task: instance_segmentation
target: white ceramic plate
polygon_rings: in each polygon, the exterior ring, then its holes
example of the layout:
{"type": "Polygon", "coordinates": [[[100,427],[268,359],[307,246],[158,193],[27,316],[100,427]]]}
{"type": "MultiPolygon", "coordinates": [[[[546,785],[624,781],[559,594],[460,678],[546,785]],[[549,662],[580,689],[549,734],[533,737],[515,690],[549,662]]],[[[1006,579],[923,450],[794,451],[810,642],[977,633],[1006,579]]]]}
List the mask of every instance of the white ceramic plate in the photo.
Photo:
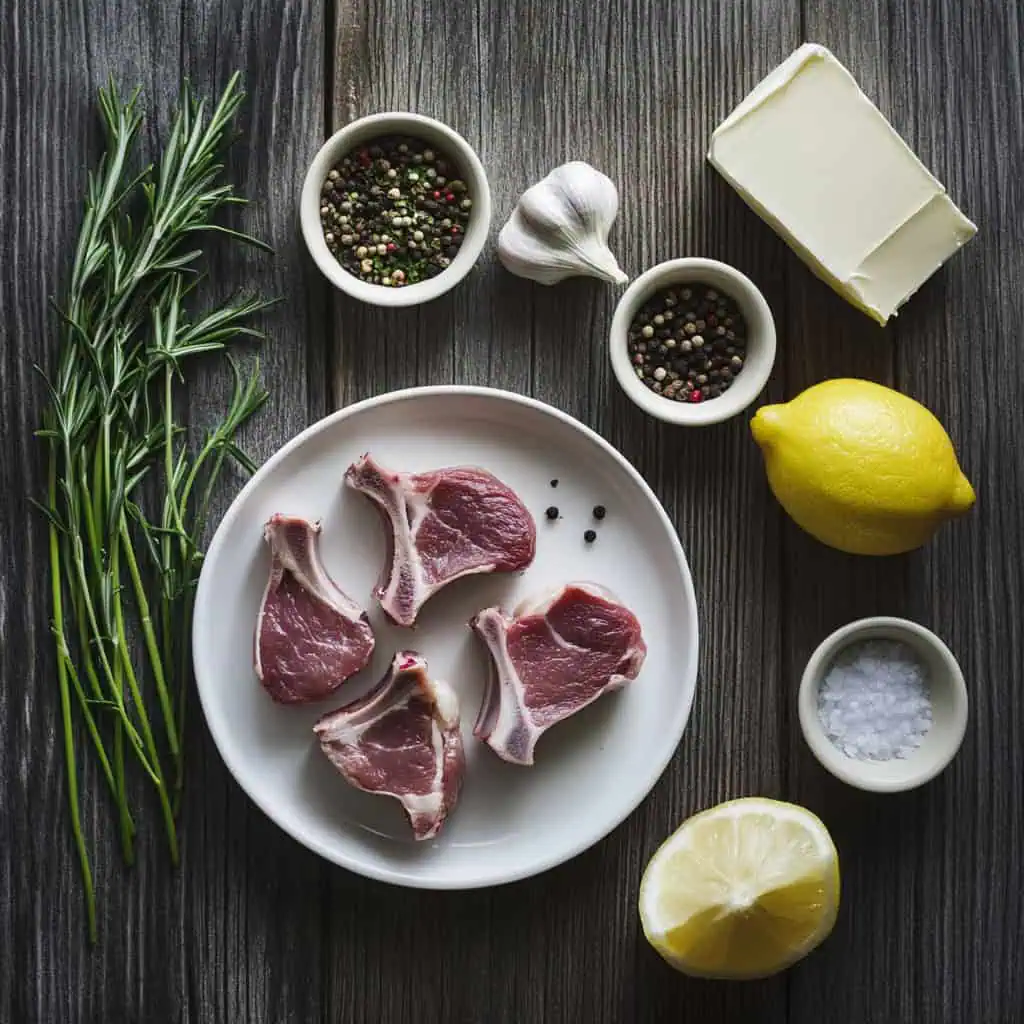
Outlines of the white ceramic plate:
{"type": "Polygon", "coordinates": [[[196,681],[208,725],[227,766],[246,792],[276,823],[317,854],[364,875],[407,886],[460,889],[500,884],[540,873],[584,851],[621,822],[652,788],[679,744],[695,691],[698,641],[697,609],[689,569],[675,530],[649,487],[619,453],[581,423],[537,401],[492,389],[443,386],[392,393],[351,406],[317,423],[286,445],[263,466],[233,502],[210,547],[198,589],[193,640],[196,681]],[[541,739],[532,769],[508,765],[471,735],[487,670],[487,658],[466,624],[475,611],[496,602],[512,605],[529,593],[573,580],[589,580],[608,586],[635,612],[650,650],[639,678],[553,729],[541,739]],[[524,574],[466,578],[455,583],[427,603],[413,631],[389,625],[369,597],[386,550],[381,522],[366,498],[343,486],[342,476],[349,463],[367,450],[391,467],[418,472],[447,465],[476,464],[493,472],[517,492],[536,517],[538,538],[536,563],[524,574]],[[460,696],[468,765],[462,795],[438,840],[415,844],[397,801],[356,791],[333,769],[314,741],[311,728],[319,716],[360,694],[379,678],[399,647],[413,647],[427,657],[432,675],[449,680],[460,696]],[[328,571],[346,592],[366,605],[378,639],[373,665],[323,703],[301,707],[277,706],[259,685],[252,666],[253,628],[270,564],[261,527],[275,511],[322,520],[321,552],[328,571]],[[549,504],[559,507],[562,518],[552,523],[544,517],[549,504]],[[597,503],[609,510],[600,524],[591,517],[597,503]],[[582,534],[596,528],[597,543],[586,545],[582,534]]]}

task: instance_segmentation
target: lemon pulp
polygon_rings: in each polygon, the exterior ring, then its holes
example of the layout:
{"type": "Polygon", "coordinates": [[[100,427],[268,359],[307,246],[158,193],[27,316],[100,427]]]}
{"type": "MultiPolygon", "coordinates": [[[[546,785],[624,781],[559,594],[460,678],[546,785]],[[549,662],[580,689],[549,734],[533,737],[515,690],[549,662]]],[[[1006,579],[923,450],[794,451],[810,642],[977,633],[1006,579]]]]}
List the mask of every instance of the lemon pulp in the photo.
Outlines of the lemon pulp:
{"type": "Polygon", "coordinates": [[[794,805],[754,797],[719,805],[684,822],[651,859],[641,885],[640,912],[645,934],[656,950],[677,969],[697,976],[726,978],[757,978],[780,971],[815,948],[832,931],[839,902],[838,856],[825,827],[812,813],[794,805]]]}

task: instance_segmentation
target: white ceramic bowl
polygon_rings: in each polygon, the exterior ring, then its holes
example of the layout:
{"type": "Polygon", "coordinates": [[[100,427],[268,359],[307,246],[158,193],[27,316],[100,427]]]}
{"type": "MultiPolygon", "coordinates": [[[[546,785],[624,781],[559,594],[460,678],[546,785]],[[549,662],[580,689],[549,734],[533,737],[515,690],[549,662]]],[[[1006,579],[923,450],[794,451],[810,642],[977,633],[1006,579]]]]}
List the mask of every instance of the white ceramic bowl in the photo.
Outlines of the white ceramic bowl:
{"type": "Polygon", "coordinates": [[[488,236],[491,219],[491,196],[486,174],[476,153],[463,137],[443,123],[425,116],[400,112],[388,112],[368,116],[352,122],[331,136],[315,156],[306,175],[300,199],[300,217],[302,232],[309,251],[321,271],[335,287],[358,300],[379,306],[402,307],[420,304],[439,297],[463,279],[477,261],[488,236]],[[468,187],[473,206],[464,240],[451,265],[434,278],[399,288],[386,287],[366,282],[345,270],[326,246],[320,220],[320,200],[323,183],[332,167],[347,154],[372,140],[388,135],[407,135],[435,146],[453,160],[468,187]]]}
{"type": "Polygon", "coordinates": [[[798,698],[800,725],[809,747],[824,767],[842,781],[864,790],[886,793],[910,790],[930,781],[948,765],[960,747],[965,733],[968,715],[968,699],[962,671],[949,649],[936,635],[919,624],[901,618],[875,617],[852,622],[827,637],[812,654],[803,675],[798,698]],[[873,639],[898,640],[910,646],[927,667],[933,711],[933,721],[919,748],[908,758],[883,761],[863,761],[847,756],[828,739],[818,716],[818,693],[821,682],[838,654],[852,644],[873,639]]]}
{"type": "Polygon", "coordinates": [[[704,426],[723,421],[737,415],[755,401],[767,382],[775,360],[776,334],[772,313],[762,293],[746,276],[731,266],[714,260],[690,257],[668,261],[651,268],[633,282],[618,303],[610,331],[610,353],[612,366],[621,387],[634,403],[651,415],[666,422],[690,426],[704,426]],[[746,321],[748,333],[744,367],[730,388],[718,397],[699,403],[678,402],[654,393],[637,376],[628,351],[628,331],[636,313],[654,294],[672,286],[682,286],[689,283],[709,284],[732,298],[738,305],[746,321]]]}

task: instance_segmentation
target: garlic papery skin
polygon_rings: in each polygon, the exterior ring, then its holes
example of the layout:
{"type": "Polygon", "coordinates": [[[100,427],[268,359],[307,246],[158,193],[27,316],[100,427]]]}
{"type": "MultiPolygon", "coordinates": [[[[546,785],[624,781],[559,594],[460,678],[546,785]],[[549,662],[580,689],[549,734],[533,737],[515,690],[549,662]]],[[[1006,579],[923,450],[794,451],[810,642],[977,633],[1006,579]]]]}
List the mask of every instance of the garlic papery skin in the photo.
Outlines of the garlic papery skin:
{"type": "Polygon", "coordinates": [[[552,285],[572,276],[593,276],[619,285],[629,281],[607,244],[607,238],[618,211],[618,195],[614,183],[604,174],[582,161],[574,161],[558,167],[523,194],[508,220],[499,233],[498,256],[503,265],[512,273],[545,285],[552,285]]]}

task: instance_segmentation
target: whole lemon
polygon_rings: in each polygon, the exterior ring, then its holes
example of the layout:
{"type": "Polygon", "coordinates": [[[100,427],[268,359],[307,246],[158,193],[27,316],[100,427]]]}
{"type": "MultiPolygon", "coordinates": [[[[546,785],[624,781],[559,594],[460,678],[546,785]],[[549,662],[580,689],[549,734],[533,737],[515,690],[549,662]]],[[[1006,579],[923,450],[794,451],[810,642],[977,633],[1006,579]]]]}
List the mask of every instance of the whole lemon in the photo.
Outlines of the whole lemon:
{"type": "Polygon", "coordinates": [[[847,553],[890,556],[924,545],[943,522],[968,511],[975,502],[975,493],[960,468],[950,438],[934,415],[918,402],[885,386],[859,379],[833,379],[811,387],[786,404],[762,407],[751,421],[752,434],[763,452],[770,487],[781,504],[798,525],[822,542],[847,553]]]}

